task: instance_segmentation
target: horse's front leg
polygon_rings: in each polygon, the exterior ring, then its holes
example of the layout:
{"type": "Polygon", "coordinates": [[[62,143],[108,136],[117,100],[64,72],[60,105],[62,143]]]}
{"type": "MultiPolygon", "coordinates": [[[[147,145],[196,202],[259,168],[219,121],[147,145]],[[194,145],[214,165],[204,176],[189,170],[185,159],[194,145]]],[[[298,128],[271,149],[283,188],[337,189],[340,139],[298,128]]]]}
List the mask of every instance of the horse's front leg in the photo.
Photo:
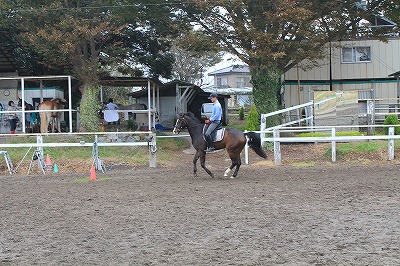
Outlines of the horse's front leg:
{"type": "Polygon", "coordinates": [[[206,153],[203,151],[199,152],[200,154],[200,163],[202,168],[213,178],[214,178],[214,176],[212,172],[205,166],[205,159],[206,153]]]}
{"type": "Polygon", "coordinates": [[[197,161],[200,155],[199,152],[196,152],[196,153],[193,159],[193,167],[194,177],[195,177],[199,176],[197,174],[197,161]]]}
{"type": "Polygon", "coordinates": [[[57,122],[57,127],[58,133],[61,133],[61,117],[58,117],[56,118],[57,122]]]}

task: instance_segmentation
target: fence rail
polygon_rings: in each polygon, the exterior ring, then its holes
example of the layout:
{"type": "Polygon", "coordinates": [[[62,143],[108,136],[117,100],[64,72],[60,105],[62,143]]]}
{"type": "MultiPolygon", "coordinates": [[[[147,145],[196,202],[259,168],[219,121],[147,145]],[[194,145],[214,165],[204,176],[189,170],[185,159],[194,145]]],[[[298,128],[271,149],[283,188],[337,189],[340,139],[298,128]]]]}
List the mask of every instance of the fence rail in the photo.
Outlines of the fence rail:
{"type": "MultiPolygon", "coordinates": [[[[400,139],[400,135],[394,135],[394,128],[397,126],[389,125],[387,126],[381,125],[372,127],[388,127],[388,135],[372,135],[350,136],[336,136],[336,128],[351,128],[355,126],[338,126],[330,127],[326,126],[307,128],[274,128],[273,130],[259,131],[257,133],[273,135],[270,137],[261,137],[261,142],[262,146],[266,142],[272,142],[274,145],[274,161],[275,165],[281,165],[281,154],[280,143],[331,143],[332,151],[332,162],[336,162],[336,142],[343,142],[365,141],[374,140],[388,140],[388,160],[394,160],[394,139],[400,139]],[[282,137],[280,136],[282,132],[291,133],[323,131],[331,131],[331,136],[321,137],[282,137]]],[[[248,145],[245,146],[245,162],[247,165],[249,160],[248,153],[248,145]]]]}
{"type": "MultiPolygon", "coordinates": [[[[93,147],[94,150],[98,147],[127,146],[149,146],[149,167],[157,167],[156,146],[156,134],[150,131],[146,132],[142,131],[136,131],[134,132],[102,132],[80,133],[61,133],[51,134],[51,133],[43,135],[39,134],[2,134],[2,136],[9,136],[14,138],[20,135],[26,138],[27,136],[36,137],[36,143],[29,142],[21,143],[0,143],[0,149],[13,148],[19,148],[23,147],[30,148],[34,147],[38,150],[43,154],[43,147],[93,147]],[[111,135],[140,135],[147,135],[144,141],[113,142],[98,142],[98,136],[111,135]],[[72,136],[87,135],[94,136],[95,140],[92,142],[85,141],[73,142],[49,142],[47,143],[43,142],[43,138],[46,137],[62,136],[63,135],[72,136]]],[[[96,154],[99,152],[96,149],[96,154]]]]}

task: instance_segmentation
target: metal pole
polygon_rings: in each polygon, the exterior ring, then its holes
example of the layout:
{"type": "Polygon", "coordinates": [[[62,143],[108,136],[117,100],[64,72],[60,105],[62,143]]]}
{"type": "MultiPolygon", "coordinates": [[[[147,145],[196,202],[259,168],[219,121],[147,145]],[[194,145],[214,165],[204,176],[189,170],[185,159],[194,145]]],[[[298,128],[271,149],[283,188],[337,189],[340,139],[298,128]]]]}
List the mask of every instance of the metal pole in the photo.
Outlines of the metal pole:
{"type": "MultiPolygon", "coordinates": [[[[245,164],[247,165],[249,164],[249,160],[248,147],[248,139],[246,134],[246,139],[245,150],[244,148],[245,154],[244,152],[245,156],[245,164]]],[[[249,131],[245,130],[245,134],[246,133],[249,131]]]]}
{"type": "MultiPolygon", "coordinates": [[[[394,160],[394,139],[389,139],[388,142],[388,160],[394,160]]],[[[394,134],[394,127],[389,127],[388,134],[389,136],[393,136],[394,134]]]]}
{"type": "Polygon", "coordinates": [[[25,89],[24,78],[21,78],[21,98],[22,116],[21,114],[22,122],[22,132],[25,133],[26,133],[25,124],[26,126],[25,115],[25,98],[24,91],[25,89]]]}
{"type": "MultiPolygon", "coordinates": [[[[336,162],[336,141],[333,140],[331,143],[332,157],[332,162],[336,162]]],[[[336,129],[333,127],[331,130],[331,136],[334,137],[335,137],[335,133],[336,129]]]]}
{"type": "Polygon", "coordinates": [[[72,133],[72,95],[71,76],[68,76],[68,93],[69,99],[68,103],[69,109],[69,132],[72,133]]]}

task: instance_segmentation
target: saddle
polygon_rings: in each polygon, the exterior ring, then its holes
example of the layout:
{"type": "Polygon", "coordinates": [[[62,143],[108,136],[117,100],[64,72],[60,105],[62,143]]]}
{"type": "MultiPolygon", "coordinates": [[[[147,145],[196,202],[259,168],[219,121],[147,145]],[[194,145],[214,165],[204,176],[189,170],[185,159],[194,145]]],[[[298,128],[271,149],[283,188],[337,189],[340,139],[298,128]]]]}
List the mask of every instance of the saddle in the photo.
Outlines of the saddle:
{"type": "MultiPolygon", "coordinates": [[[[222,122],[220,122],[220,123],[216,128],[211,134],[211,135],[213,142],[217,142],[222,140],[224,136],[225,130],[226,129],[222,127],[222,122]]],[[[208,126],[206,123],[203,128],[203,137],[205,133],[208,127],[208,126]]]]}

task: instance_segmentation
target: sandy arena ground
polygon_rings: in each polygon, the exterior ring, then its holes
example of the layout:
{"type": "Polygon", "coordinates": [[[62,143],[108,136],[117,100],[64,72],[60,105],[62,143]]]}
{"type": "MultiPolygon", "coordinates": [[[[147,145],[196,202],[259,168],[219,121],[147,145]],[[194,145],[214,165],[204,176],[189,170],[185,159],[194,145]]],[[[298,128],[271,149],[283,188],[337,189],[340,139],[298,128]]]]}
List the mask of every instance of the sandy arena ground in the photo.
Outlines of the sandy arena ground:
{"type": "Polygon", "coordinates": [[[183,265],[400,265],[400,165],[392,162],[370,163],[365,165],[356,163],[297,167],[287,165],[276,167],[271,164],[254,163],[247,166],[243,164],[237,179],[223,179],[222,175],[228,163],[220,154],[211,154],[206,162],[218,178],[212,179],[199,167],[199,177],[192,178],[192,156],[185,155],[173,165],[155,168],[141,167],[97,173],[97,181],[83,180],[88,174],[64,174],[0,176],[0,265],[183,265]]]}

